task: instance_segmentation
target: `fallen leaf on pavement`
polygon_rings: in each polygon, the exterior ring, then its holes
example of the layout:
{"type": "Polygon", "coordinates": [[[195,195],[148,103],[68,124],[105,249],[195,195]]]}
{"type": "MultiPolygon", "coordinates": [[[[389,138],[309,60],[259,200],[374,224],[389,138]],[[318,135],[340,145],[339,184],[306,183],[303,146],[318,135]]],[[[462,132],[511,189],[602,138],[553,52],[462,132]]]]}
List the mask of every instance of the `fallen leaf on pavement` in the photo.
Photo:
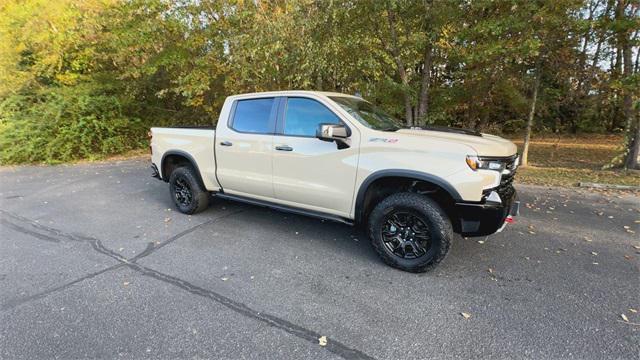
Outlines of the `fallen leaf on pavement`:
{"type": "Polygon", "coordinates": [[[622,319],[626,322],[630,322],[629,321],[626,315],[624,314],[622,314],[620,315],[622,319]]]}
{"type": "Polygon", "coordinates": [[[597,256],[599,254],[596,252],[592,252],[590,253],[594,256],[597,256]]]}
{"type": "Polygon", "coordinates": [[[468,319],[472,316],[470,314],[463,312],[461,312],[460,314],[464,319],[468,319]]]}
{"type": "Polygon", "coordinates": [[[321,336],[318,340],[319,345],[322,346],[326,346],[327,344],[327,340],[326,336],[321,336]]]}
{"type": "Polygon", "coordinates": [[[638,311],[638,310],[631,308],[628,310],[633,313],[637,313],[638,311]]]}

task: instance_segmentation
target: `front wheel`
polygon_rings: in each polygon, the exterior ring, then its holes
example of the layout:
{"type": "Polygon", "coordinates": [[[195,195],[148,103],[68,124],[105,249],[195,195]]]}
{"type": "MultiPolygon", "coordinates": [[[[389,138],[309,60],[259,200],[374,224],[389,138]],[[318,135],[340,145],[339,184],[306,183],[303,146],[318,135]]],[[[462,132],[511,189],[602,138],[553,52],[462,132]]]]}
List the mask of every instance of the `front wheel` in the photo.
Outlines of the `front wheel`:
{"type": "Polygon", "coordinates": [[[202,186],[195,171],[190,166],[183,166],[177,168],[172,172],[169,180],[170,188],[170,192],[175,204],[181,213],[192,214],[202,211],[208,207],[209,193],[202,186]]]}
{"type": "Polygon", "coordinates": [[[391,195],[380,202],[369,215],[368,230],[373,246],[384,262],[393,267],[410,272],[425,272],[434,267],[444,259],[449,250],[453,235],[452,226],[446,214],[432,199],[420,194],[404,192],[391,195]]]}

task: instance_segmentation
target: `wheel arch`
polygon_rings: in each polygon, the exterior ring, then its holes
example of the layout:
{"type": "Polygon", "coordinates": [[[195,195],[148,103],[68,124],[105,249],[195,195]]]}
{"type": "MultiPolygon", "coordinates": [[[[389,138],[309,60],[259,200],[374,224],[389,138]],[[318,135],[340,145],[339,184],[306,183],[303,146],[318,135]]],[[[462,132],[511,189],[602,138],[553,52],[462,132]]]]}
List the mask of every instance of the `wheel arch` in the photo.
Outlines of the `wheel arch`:
{"type": "Polygon", "coordinates": [[[180,150],[169,150],[164,153],[161,160],[161,169],[162,179],[166,182],[168,182],[170,177],[173,170],[181,165],[187,164],[191,166],[195,171],[199,182],[204,188],[202,177],[196,161],[191,155],[184,151],[180,150]]]}
{"type": "Polygon", "coordinates": [[[462,200],[461,196],[455,188],[447,181],[437,176],[421,172],[401,169],[393,169],[391,170],[383,170],[372,173],[365,179],[358,190],[355,207],[355,222],[362,224],[366,221],[366,217],[376,203],[385,197],[397,192],[408,191],[423,193],[436,201],[448,215],[455,230],[459,226],[455,212],[455,203],[462,200]]]}

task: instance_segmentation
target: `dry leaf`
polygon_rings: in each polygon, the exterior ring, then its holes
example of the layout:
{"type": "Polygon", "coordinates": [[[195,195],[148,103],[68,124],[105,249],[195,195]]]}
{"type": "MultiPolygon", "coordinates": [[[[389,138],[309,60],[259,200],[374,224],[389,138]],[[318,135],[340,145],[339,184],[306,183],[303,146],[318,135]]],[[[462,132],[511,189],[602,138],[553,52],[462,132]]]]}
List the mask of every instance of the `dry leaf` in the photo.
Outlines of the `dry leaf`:
{"type": "Polygon", "coordinates": [[[461,312],[460,314],[464,319],[468,319],[472,316],[470,314],[463,312],[461,312]]]}
{"type": "Polygon", "coordinates": [[[631,308],[628,310],[633,313],[637,313],[638,311],[638,310],[631,308]]]}
{"type": "Polygon", "coordinates": [[[322,346],[326,346],[327,344],[327,337],[325,336],[321,336],[318,340],[319,345],[322,346]]]}
{"type": "Polygon", "coordinates": [[[596,252],[592,252],[590,253],[594,256],[597,256],[599,254],[596,252]]]}
{"type": "Polygon", "coordinates": [[[622,319],[626,322],[630,322],[629,321],[626,315],[624,314],[622,314],[620,315],[622,319]]]}
{"type": "Polygon", "coordinates": [[[639,249],[640,251],[640,245],[634,245],[632,246],[636,249],[639,249]]]}

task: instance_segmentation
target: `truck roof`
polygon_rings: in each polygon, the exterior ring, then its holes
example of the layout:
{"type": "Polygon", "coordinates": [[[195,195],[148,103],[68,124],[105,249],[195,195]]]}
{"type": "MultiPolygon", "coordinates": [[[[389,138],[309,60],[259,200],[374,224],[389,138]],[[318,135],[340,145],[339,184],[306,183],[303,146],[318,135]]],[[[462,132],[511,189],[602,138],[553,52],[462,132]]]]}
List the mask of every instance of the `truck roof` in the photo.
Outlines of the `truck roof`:
{"type": "Polygon", "coordinates": [[[267,96],[288,96],[311,95],[319,95],[328,97],[332,96],[336,96],[349,97],[361,99],[360,97],[348,94],[341,93],[335,92],[315,91],[303,90],[286,90],[282,91],[275,91],[261,92],[245,93],[233,95],[228,97],[249,97],[254,96],[258,97],[267,96]]]}

